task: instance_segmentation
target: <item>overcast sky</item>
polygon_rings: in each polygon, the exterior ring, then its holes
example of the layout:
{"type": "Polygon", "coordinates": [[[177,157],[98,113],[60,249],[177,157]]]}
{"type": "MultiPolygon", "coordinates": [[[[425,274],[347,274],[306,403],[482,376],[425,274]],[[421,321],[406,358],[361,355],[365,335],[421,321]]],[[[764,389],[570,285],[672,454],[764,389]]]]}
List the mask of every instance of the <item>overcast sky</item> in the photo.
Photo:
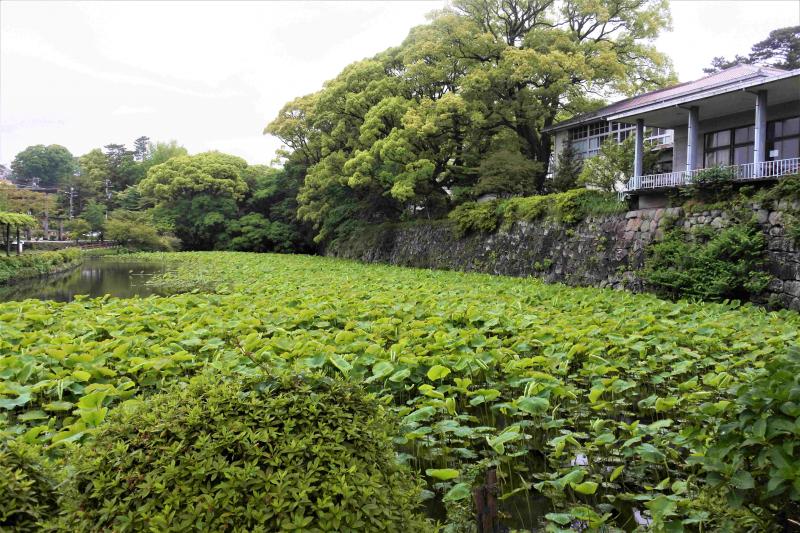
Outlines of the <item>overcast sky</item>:
{"type": "MultiPolygon", "coordinates": [[[[193,153],[214,149],[238,155],[253,163],[268,163],[281,143],[260,133],[287,100],[314,91],[350,63],[400,43],[411,27],[425,22],[427,13],[445,6],[445,1],[303,2],[130,2],[42,2],[1,0],[0,5],[0,163],[8,165],[16,153],[33,144],[64,144],[75,156],[110,143],[131,144],[141,134],[156,140],[176,139],[193,153]]],[[[714,56],[744,54],[774,28],[800,24],[800,9],[796,0],[684,1],[672,1],[673,31],[660,37],[656,45],[671,57],[682,82],[702,76],[702,69],[714,56]]]]}

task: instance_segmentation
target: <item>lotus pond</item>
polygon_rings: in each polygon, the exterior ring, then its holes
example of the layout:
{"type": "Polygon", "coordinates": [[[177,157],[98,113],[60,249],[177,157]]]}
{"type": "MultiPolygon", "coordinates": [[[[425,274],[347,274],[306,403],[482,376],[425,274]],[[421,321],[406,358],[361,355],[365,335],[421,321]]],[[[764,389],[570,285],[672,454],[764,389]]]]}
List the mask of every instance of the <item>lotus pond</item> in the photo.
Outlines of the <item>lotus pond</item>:
{"type": "Polygon", "coordinates": [[[25,440],[56,456],[72,446],[91,446],[92,436],[110,410],[159,390],[167,383],[187,380],[204,368],[255,375],[264,368],[300,373],[319,372],[356,382],[380,397],[397,416],[397,455],[428,481],[427,508],[452,531],[468,531],[474,517],[471,489],[483,484],[487,470],[497,469],[501,520],[509,528],[557,531],[579,529],[631,530],[764,530],[797,518],[800,466],[795,448],[800,432],[799,314],[767,311],[747,305],[668,302],[649,295],[542,284],[535,280],[368,265],[317,257],[222,253],[144,254],[137,259],[167,262],[172,266],[158,280],[159,290],[178,293],[168,297],[76,299],[67,303],[28,300],[0,303],[0,438],[25,440]]]}

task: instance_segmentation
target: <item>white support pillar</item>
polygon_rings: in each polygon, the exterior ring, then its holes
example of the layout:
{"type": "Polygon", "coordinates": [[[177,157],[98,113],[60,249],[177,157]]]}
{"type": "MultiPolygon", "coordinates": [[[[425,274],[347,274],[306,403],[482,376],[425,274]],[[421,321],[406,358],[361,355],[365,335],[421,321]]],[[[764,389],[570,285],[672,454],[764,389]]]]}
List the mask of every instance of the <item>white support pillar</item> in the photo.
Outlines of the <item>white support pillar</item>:
{"type": "Polygon", "coordinates": [[[633,174],[635,179],[641,176],[643,171],[643,151],[644,129],[644,123],[643,119],[637,119],[636,124],[635,141],[634,164],[633,174]]]}
{"type": "Polygon", "coordinates": [[[688,120],[686,158],[686,171],[690,172],[696,169],[696,157],[697,151],[700,145],[698,137],[699,135],[699,110],[697,106],[693,106],[688,109],[689,113],[688,120]]]}
{"type": "Polygon", "coordinates": [[[754,159],[756,175],[760,174],[760,167],[759,163],[766,161],[766,150],[767,98],[767,92],[762,90],[756,93],[755,117],[754,140],[754,159]]]}

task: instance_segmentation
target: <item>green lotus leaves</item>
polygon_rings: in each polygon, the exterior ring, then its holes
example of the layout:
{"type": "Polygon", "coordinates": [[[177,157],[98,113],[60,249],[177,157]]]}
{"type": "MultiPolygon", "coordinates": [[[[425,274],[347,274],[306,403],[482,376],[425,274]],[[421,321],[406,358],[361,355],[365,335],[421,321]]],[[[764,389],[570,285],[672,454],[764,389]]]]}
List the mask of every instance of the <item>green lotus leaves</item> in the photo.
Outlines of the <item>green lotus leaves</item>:
{"type": "MultiPolygon", "coordinates": [[[[367,265],[321,257],[228,253],[181,253],[140,257],[169,263],[160,288],[176,293],[171,297],[82,299],[67,303],[29,301],[0,303],[0,439],[18,440],[56,452],[89,445],[117,410],[127,413],[171,384],[186,383],[205,369],[249,377],[279,369],[299,375],[315,373],[361,385],[392,415],[392,440],[407,464],[418,471],[456,470],[460,475],[447,480],[425,475],[433,500],[464,509],[472,505],[471,488],[482,486],[488,466],[497,468],[501,511],[514,520],[508,527],[528,530],[540,527],[518,515],[528,497],[547,498],[548,527],[567,527],[577,519],[587,528],[624,528],[633,523],[628,510],[633,505],[659,530],[675,523],[686,529],[723,530],[738,519],[735,497],[765,517],[775,516],[798,495],[796,484],[800,391],[790,353],[800,340],[800,315],[788,311],[767,312],[749,305],[662,301],[652,295],[548,285],[535,280],[367,265]]],[[[307,515],[289,515],[285,525],[302,528],[307,515]]]]}
{"type": "Polygon", "coordinates": [[[429,369],[427,373],[427,378],[432,381],[440,380],[450,374],[450,369],[441,365],[435,365],[429,369]]]}
{"type": "Polygon", "coordinates": [[[450,480],[456,478],[460,475],[459,471],[455,469],[427,469],[426,472],[427,475],[436,479],[444,481],[450,480]]]}

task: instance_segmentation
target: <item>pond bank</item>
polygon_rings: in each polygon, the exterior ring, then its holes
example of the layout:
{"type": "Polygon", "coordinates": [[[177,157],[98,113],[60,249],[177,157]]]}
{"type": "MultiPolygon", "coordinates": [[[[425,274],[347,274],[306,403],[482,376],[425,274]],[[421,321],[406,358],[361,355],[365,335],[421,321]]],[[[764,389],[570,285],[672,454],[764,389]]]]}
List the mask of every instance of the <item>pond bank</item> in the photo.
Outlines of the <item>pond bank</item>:
{"type": "Polygon", "coordinates": [[[43,252],[26,253],[22,255],[0,256],[0,285],[11,284],[21,280],[64,272],[80,265],[83,260],[83,255],[79,248],[68,248],[63,250],[43,252]]]}
{"type": "Polygon", "coordinates": [[[84,252],[82,260],[61,272],[25,279],[20,279],[9,285],[0,285],[0,302],[25,300],[30,298],[63,302],[70,302],[80,295],[91,298],[107,296],[122,298],[143,297],[155,294],[164,295],[171,292],[162,288],[150,286],[147,282],[155,276],[165,273],[166,266],[162,263],[125,258],[110,260],[103,257],[88,255],[84,252]]]}

